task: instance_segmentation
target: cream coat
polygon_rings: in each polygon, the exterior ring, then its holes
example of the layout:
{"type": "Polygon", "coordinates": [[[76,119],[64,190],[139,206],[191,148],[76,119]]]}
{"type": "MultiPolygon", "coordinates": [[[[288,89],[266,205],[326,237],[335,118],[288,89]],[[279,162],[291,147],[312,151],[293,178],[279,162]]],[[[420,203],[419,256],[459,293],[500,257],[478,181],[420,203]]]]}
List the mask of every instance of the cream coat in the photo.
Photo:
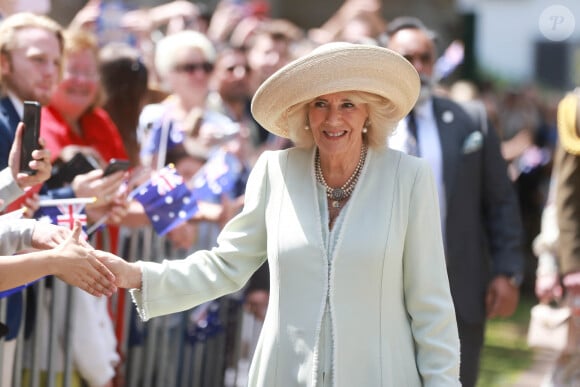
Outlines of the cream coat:
{"type": "Polygon", "coordinates": [[[458,386],[459,342],[445,265],[435,185],[429,166],[424,161],[393,150],[369,150],[366,163],[346,211],[335,254],[329,261],[322,236],[314,172],[314,150],[296,149],[263,153],[248,180],[245,208],[225,227],[218,240],[219,246],[211,251],[198,251],[185,259],[155,263],[142,263],[143,279],[142,289],[131,291],[143,319],[183,310],[241,288],[268,256],[271,280],[269,308],[250,372],[250,386],[273,387],[314,386],[317,373],[317,343],[325,302],[328,297],[333,322],[334,378],[336,387],[369,386],[458,386]]]}

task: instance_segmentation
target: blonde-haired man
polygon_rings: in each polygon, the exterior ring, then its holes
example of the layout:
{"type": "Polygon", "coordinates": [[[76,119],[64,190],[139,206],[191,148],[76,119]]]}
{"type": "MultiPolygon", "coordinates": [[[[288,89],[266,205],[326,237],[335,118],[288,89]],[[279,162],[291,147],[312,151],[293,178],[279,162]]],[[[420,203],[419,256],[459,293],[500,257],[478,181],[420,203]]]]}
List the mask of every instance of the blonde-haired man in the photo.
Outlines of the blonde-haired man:
{"type": "Polygon", "coordinates": [[[0,102],[0,168],[5,168],[7,164],[9,151],[13,141],[16,128],[22,114],[24,100],[35,100],[43,104],[48,103],[51,94],[59,78],[63,46],[62,28],[50,18],[30,13],[17,13],[3,20],[0,25],[0,81],[3,93],[0,102]]]}
{"type": "MultiPolygon", "coordinates": [[[[22,117],[24,100],[35,100],[44,105],[48,102],[60,76],[60,71],[63,48],[62,28],[58,23],[47,17],[30,13],[15,13],[0,22],[0,83],[2,87],[2,94],[0,98],[0,170],[7,168],[10,150],[15,137],[16,128],[22,117]]],[[[2,378],[2,385],[7,386],[12,385],[11,380],[16,337],[20,329],[22,301],[21,294],[18,293],[9,297],[7,315],[8,334],[4,346],[2,378]]]]}

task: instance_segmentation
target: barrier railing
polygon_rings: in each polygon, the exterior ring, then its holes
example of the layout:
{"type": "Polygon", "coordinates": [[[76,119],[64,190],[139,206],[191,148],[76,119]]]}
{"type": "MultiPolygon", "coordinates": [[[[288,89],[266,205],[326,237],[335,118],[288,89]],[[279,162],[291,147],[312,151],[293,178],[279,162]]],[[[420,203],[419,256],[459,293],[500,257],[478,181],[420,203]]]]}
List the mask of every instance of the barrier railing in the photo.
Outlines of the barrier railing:
{"type": "MultiPolygon", "coordinates": [[[[117,371],[116,387],[190,386],[195,387],[238,386],[245,376],[238,368],[242,350],[243,293],[229,295],[180,313],[159,317],[143,322],[137,316],[127,291],[121,290],[108,300],[117,341],[117,351],[122,358],[117,371]]],[[[23,325],[17,337],[12,382],[13,387],[30,386],[76,386],[79,379],[72,347],[73,331],[83,328],[75,320],[75,293],[82,291],[73,288],[56,279],[42,279],[24,292],[25,304],[34,301],[34,310],[23,308],[23,321],[31,320],[28,333],[23,325]],[[48,313],[39,313],[44,309],[48,313]],[[43,304],[48,299],[48,306],[43,304]]],[[[158,261],[185,257],[186,252],[173,250],[164,238],[158,236],[149,228],[139,229],[121,229],[119,248],[120,254],[132,262],[138,259],[158,261]]],[[[0,321],[6,321],[6,302],[3,298],[0,302],[0,321]]],[[[0,338],[0,375],[10,370],[3,370],[2,365],[4,340],[0,338]]],[[[82,332],[88,336],[93,332],[82,332]]]]}

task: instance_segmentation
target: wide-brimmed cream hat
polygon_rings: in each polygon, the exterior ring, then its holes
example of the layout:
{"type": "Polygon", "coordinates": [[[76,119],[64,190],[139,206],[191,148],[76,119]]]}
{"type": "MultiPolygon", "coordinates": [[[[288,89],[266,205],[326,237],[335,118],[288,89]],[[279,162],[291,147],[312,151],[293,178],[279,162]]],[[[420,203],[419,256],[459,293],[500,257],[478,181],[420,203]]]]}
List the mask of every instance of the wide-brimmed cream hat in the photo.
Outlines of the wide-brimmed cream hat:
{"type": "Polygon", "coordinates": [[[289,138],[288,122],[286,116],[289,108],[299,103],[303,103],[325,94],[347,91],[362,91],[377,94],[391,101],[394,106],[393,119],[398,120],[406,116],[413,107],[419,95],[420,85],[419,77],[413,66],[399,54],[391,50],[377,46],[339,42],[334,42],[319,46],[310,53],[284,66],[269,77],[257,90],[252,100],[251,111],[257,122],[269,131],[279,136],[289,138]]]}

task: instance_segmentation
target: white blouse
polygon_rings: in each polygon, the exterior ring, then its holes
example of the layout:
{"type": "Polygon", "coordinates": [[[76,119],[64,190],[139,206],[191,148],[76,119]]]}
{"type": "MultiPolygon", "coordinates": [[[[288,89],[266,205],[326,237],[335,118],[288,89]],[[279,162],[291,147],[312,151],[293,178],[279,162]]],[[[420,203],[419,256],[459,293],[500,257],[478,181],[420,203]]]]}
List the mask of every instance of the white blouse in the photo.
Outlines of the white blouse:
{"type": "MultiPolygon", "coordinates": [[[[330,309],[330,305],[327,297],[324,313],[321,324],[321,328],[316,352],[318,360],[317,386],[325,387],[326,386],[333,386],[333,343],[332,314],[330,309]]],[[[331,231],[328,227],[329,221],[329,214],[325,187],[318,181],[316,187],[318,197],[322,229],[322,234],[328,255],[329,264],[332,264],[332,258],[341,228],[344,221],[344,214],[351,200],[348,200],[337,217],[331,231]]]]}

